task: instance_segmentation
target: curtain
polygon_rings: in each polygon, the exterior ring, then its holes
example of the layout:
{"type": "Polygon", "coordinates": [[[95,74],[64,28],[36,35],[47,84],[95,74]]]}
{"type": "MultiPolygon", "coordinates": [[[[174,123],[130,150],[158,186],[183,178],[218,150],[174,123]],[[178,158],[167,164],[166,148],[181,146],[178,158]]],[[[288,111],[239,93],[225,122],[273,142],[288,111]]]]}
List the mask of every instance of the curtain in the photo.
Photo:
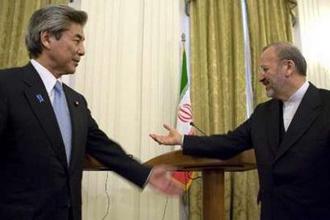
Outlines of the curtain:
{"type": "MultiPolygon", "coordinates": [[[[258,63],[262,48],[271,42],[282,41],[292,42],[292,22],[294,18],[292,10],[295,6],[295,1],[285,0],[246,0],[247,4],[248,19],[249,25],[252,68],[252,82],[255,106],[256,105],[266,100],[265,90],[258,80],[258,63]]],[[[259,189],[258,176],[256,171],[249,171],[251,172],[233,173],[231,177],[232,183],[232,197],[230,219],[241,220],[251,220],[258,219],[260,210],[256,203],[256,199],[259,189]]]]}
{"type": "MultiPolygon", "coordinates": [[[[161,125],[165,122],[174,126],[176,117],[176,107],[179,99],[180,55],[181,34],[180,29],[180,13],[179,1],[175,0],[158,1],[150,0],[101,0],[95,1],[81,0],[81,9],[87,12],[89,16],[85,29],[86,43],[85,41],[86,54],[73,77],[73,86],[85,95],[92,113],[101,128],[114,140],[120,143],[126,152],[133,155],[142,162],[174,149],[171,147],[160,146],[148,137],[150,132],[165,133],[161,125]]],[[[144,220],[164,219],[171,220],[179,219],[179,203],[178,198],[168,198],[147,188],[143,192],[112,172],[84,172],[83,181],[83,219],[144,220]]]]}
{"type": "MultiPolygon", "coordinates": [[[[292,11],[296,5],[296,1],[292,0],[247,0],[248,12],[249,19],[250,35],[252,58],[252,66],[253,72],[258,73],[258,61],[262,48],[270,43],[279,41],[283,41],[292,42],[292,20],[293,22],[292,11]]],[[[267,99],[265,91],[263,86],[259,83],[257,73],[252,76],[253,87],[254,89],[254,103],[257,104],[262,102],[267,99]]]]}
{"type": "MultiPolygon", "coordinates": [[[[245,103],[245,87],[243,39],[243,34],[241,12],[240,0],[234,0],[230,1],[224,0],[196,0],[191,2],[191,88],[192,106],[195,123],[209,134],[222,133],[235,127],[242,122],[245,118],[246,107],[240,103],[245,103]]],[[[191,191],[190,198],[190,219],[202,219],[201,214],[201,209],[202,205],[200,201],[201,186],[194,181],[191,191]]],[[[230,208],[231,186],[230,175],[226,175],[225,180],[226,184],[225,195],[226,199],[225,208],[228,217],[230,208]]],[[[199,178],[197,183],[201,183],[199,178]]]]}
{"type": "MultiPolygon", "coordinates": [[[[142,162],[173,149],[156,145],[147,135],[151,132],[159,133],[164,132],[161,125],[165,122],[174,125],[178,98],[180,70],[180,37],[178,0],[165,1],[141,0],[101,0],[95,1],[81,0],[75,0],[73,6],[77,5],[89,13],[89,19],[86,29],[86,56],[81,62],[76,74],[70,80],[70,84],[85,94],[93,114],[99,123],[100,127],[112,138],[122,144],[125,150],[142,162]]],[[[174,220],[179,218],[178,199],[168,198],[147,188],[142,192],[121,178],[111,172],[99,172],[91,173],[85,172],[83,182],[83,219],[128,219],[140,220],[169,219],[174,220]]],[[[25,47],[24,40],[25,31],[29,18],[35,10],[48,4],[66,4],[68,0],[0,0],[0,7],[0,63],[0,68],[23,65],[29,60],[25,47]]]]}
{"type": "MultiPolygon", "coordinates": [[[[240,0],[233,1],[219,0],[193,0],[191,4],[191,66],[192,70],[191,93],[194,119],[199,126],[210,134],[223,133],[234,128],[245,120],[246,111],[245,106],[245,85],[243,50],[242,24],[240,0]]],[[[247,0],[248,17],[252,57],[252,72],[257,73],[258,67],[257,63],[262,47],[273,41],[292,41],[291,25],[291,10],[296,2],[285,0],[247,0]]],[[[226,219],[249,219],[253,220],[259,218],[259,208],[256,202],[258,190],[258,179],[256,171],[236,173],[226,173],[225,178],[225,201],[226,219]]],[[[195,181],[190,192],[190,219],[201,219],[201,180],[195,181]]],[[[253,74],[254,103],[258,104],[266,99],[264,88],[258,84],[257,74],[253,74]]]]}
{"type": "Polygon", "coordinates": [[[330,40],[330,31],[328,27],[330,18],[330,2],[326,0],[298,0],[298,22],[299,26],[297,39],[295,41],[301,49],[306,59],[307,63],[307,77],[310,81],[318,86],[323,88],[330,89],[330,62],[329,64],[330,57],[329,53],[330,49],[329,38],[330,40]]]}
{"type": "Polygon", "coordinates": [[[51,4],[65,4],[69,1],[65,0],[1,0],[0,3],[0,34],[1,32],[0,41],[0,68],[5,68],[17,66],[21,66],[27,63],[29,59],[27,51],[25,45],[25,35],[29,19],[34,11],[46,5],[51,4]]]}

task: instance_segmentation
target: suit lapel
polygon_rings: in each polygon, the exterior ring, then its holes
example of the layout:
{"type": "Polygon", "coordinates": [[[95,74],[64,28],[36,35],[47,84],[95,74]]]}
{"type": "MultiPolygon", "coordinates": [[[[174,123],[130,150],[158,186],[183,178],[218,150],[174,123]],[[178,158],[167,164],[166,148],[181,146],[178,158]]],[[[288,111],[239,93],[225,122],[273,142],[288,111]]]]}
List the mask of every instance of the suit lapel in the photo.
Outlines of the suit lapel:
{"type": "Polygon", "coordinates": [[[294,145],[294,144],[306,131],[319,114],[320,112],[321,101],[316,87],[310,83],[310,85],[297,110],[295,114],[283,140],[279,148],[278,152],[276,156],[275,161],[277,160],[287,152],[290,147],[294,145]]]}
{"type": "Polygon", "coordinates": [[[279,142],[279,133],[280,129],[279,125],[280,115],[279,113],[280,109],[280,101],[278,100],[273,100],[270,107],[270,117],[266,116],[268,117],[267,130],[267,135],[269,138],[269,144],[274,157],[275,157],[275,154],[278,148],[279,142]]]}
{"type": "Polygon", "coordinates": [[[48,95],[44,85],[41,79],[36,71],[32,65],[28,64],[25,68],[25,76],[23,80],[27,86],[25,90],[25,95],[36,117],[47,136],[51,144],[52,149],[56,152],[56,154],[64,167],[67,167],[66,155],[64,145],[61,137],[60,130],[57,123],[56,117],[54,112],[48,95]]]}

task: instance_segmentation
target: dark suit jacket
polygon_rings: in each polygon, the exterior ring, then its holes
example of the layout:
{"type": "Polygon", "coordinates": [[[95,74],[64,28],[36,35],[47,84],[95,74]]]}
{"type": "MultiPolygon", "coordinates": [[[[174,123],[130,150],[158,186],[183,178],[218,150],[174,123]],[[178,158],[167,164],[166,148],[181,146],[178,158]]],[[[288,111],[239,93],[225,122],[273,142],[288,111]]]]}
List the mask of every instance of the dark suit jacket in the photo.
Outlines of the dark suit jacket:
{"type": "Polygon", "coordinates": [[[266,220],[321,220],[330,219],[330,95],[330,91],[318,89],[314,86],[310,85],[285,135],[280,143],[280,105],[279,101],[274,99],[259,105],[250,118],[236,129],[224,135],[216,135],[208,137],[184,136],[183,152],[187,154],[225,159],[253,147],[255,150],[260,183],[261,219],[266,220]]]}
{"type": "Polygon", "coordinates": [[[72,122],[72,150],[70,166],[67,165],[64,146],[54,112],[45,88],[40,77],[32,65],[28,63],[26,67],[3,70],[0,71],[0,219],[7,220],[53,219],[62,220],[67,218],[68,207],[72,207],[74,220],[81,220],[81,184],[83,164],[83,160],[86,153],[90,154],[117,173],[141,187],[143,186],[150,172],[150,168],[141,165],[136,161],[128,156],[118,144],[110,140],[98,127],[91,115],[84,97],[67,86],[64,87],[72,122]],[[41,95],[43,100],[37,99],[41,95]]]}

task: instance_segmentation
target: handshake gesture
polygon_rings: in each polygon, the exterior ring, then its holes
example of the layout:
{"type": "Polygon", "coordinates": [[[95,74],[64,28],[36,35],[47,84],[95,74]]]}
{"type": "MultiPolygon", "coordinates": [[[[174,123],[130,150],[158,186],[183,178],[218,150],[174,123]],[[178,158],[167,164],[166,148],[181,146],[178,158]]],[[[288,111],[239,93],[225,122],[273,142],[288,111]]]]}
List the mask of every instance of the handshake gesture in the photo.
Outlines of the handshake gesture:
{"type": "MultiPolygon", "coordinates": [[[[170,176],[166,170],[170,169],[162,166],[156,166],[152,169],[151,174],[149,180],[150,185],[151,185],[158,190],[166,194],[171,195],[178,195],[182,194],[183,190],[183,188],[182,184],[177,181],[170,176]]],[[[182,145],[182,138],[183,136],[174,128],[169,126],[169,125],[163,124],[164,128],[168,130],[169,132],[167,136],[155,134],[150,134],[150,137],[154,139],[157,143],[167,145],[182,145]]]]}

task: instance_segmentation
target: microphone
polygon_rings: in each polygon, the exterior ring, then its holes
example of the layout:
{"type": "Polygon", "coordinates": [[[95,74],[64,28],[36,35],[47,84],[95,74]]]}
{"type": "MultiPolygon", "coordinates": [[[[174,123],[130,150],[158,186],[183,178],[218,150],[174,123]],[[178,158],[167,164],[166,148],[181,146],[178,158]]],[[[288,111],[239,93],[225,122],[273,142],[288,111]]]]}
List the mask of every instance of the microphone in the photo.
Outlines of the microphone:
{"type": "Polygon", "coordinates": [[[206,136],[208,136],[205,132],[195,125],[194,122],[190,122],[189,124],[193,127],[195,128],[201,133],[206,136]]]}

